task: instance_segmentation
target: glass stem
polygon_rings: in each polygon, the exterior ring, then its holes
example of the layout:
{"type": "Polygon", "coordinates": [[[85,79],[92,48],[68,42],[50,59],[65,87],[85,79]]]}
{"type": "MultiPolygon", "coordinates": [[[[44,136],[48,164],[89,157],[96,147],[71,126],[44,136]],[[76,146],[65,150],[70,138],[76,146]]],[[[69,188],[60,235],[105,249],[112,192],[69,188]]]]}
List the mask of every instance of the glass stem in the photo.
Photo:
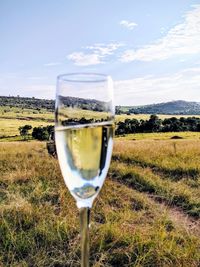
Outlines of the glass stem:
{"type": "Polygon", "coordinates": [[[80,208],[80,218],[81,236],[81,267],[89,267],[89,226],[90,208],[86,207],[88,208],[80,208]]]}

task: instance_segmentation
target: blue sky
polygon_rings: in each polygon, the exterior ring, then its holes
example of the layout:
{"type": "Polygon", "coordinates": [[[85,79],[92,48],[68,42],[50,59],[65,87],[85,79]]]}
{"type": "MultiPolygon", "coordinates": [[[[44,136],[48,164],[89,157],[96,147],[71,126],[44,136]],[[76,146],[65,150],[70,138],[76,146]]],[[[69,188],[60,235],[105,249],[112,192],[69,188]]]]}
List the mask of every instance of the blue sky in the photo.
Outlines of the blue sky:
{"type": "Polygon", "coordinates": [[[23,0],[0,0],[0,33],[1,39],[0,44],[0,95],[9,95],[32,96],[44,98],[54,98],[55,90],[56,76],[62,73],[75,72],[97,72],[110,74],[114,81],[115,103],[123,105],[136,105],[161,102],[181,99],[200,102],[200,1],[194,0],[178,0],[174,1],[144,0],[139,1],[127,0],[123,1],[87,0],[72,1],[62,0],[31,0],[27,1],[23,0]]]}

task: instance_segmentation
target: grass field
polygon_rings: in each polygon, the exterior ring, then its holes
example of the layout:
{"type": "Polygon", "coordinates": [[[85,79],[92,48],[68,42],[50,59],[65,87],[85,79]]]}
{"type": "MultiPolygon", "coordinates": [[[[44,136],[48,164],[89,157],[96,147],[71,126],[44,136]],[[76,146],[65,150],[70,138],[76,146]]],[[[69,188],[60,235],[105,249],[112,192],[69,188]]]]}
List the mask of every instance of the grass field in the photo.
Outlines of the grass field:
{"type": "MultiPolygon", "coordinates": [[[[199,228],[200,200],[199,180],[200,146],[198,138],[194,139],[172,140],[162,140],[154,141],[150,138],[145,140],[128,140],[120,138],[115,141],[113,159],[107,180],[94,206],[91,216],[91,266],[98,267],[124,266],[129,267],[196,267],[200,266],[200,232],[199,228]]],[[[13,143],[1,142],[0,147],[0,219],[0,266],[25,267],[31,266],[38,267],[49,266],[53,267],[70,266],[79,266],[80,257],[78,212],[73,199],[65,187],[59,168],[57,160],[48,155],[44,143],[38,142],[17,142],[13,143]]]]}
{"type": "Polygon", "coordinates": [[[132,185],[135,189],[153,194],[158,198],[164,200],[167,204],[179,206],[188,214],[200,218],[200,144],[199,140],[179,140],[175,141],[169,140],[162,140],[155,142],[151,140],[142,140],[140,141],[117,141],[113,157],[115,161],[112,166],[114,177],[118,177],[120,181],[132,185]]]}
{"type": "Polygon", "coordinates": [[[200,132],[191,132],[187,131],[189,132],[174,132],[156,133],[142,133],[128,134],[124,136],[120,136],[116,137],[118,141],[119,140],[133,140],[131,141],[138,140],[167,140],[172,138],[175,136],[181,137],[182,139],[199,140],[200,138],[200,132]]]}
{"type": "MultiPolygon", "coordinates": [[[[54,123],[54,113],[44,109],[39,110],[29,109],[25,109],[13,107],[12,108],[1,106],[0,109],[0,141],[8,141],[6,140],[15,141],[20,139],[18,138],[6,138],[12,136],[19,135],[19,131],[18,128],[27,124],[29,124],[33,127],[43,126],[50,125],[54,123]],[[6,137],[3,140],[2,137],[6,137]]],[[[144,114],[140,114],[136,115],[132,114],[133,115],[116,115],[116,122],[123,121],[128,118],[131,119],[135,118],[139,120],[144,118],[144,120],[149,119],[150,115],[144,114]]],[[[72,115],[79,119],[85,116],[85,111],[81,110],[74,111],[72,115]]],[[[95,117],[95,115],[98,120],[103,115],[97,112],[87,111],[88,118],[95,117]]],[[[133,136],[136,136],[132,138],[130,134],[128,138],[142,139],[152,135],[143,135],[139,134],[133,136]]],[[[160,114],[162,115],[157,115],[162,119],[172,117],[172,115],[164,115],[160,114]]],[[[179,114],[175,117],[181,117],[179,114]]],[[[166,134],[166,138],[168,138],[168,134],[166,134]]],[[[184,117],[189,117],[187,116],[181,115],[184,117]]],[[[190,135],[192,133],[186,133],[190,135]]],[[[69,117],[70,112],[68,112],[69,117]]],[[[107,116],[107,114],[104,115],[107,116]]],[[[195,116],[198,117],[200,116],[195,116]]]]}
{"type": "MultiPolygon", "coordinates": [[[[106,182],[94,206],[91,216],[91,266],[98,267],[122,267],[200,267],[200,261],[200,133],[190,132],[181,132],[177,133],[164,133],[132,134],[122,137],[116,137],[112,162],[106,182]],[[170,138],[176,135],[183,138],[179,140],[170,138]]],[[[0,112],[0,243],[0,267],[49,267],[80,266],[80,245],[78,211],[73,200],[65,186],[59,168],[57,160],[48,155],[45,143],[33,141],[29,142],[4,142],[20,140],[18,128],[27,124],[34,126],[45,126],[53,123],[54,114],[46,110],[35,111],[37,110],[1,107],[0,112]]],[[[150,115],[116,115],[116,122],[128,118],[147,119],[150,115]]],[[[160,115],[161,118],[172,116],[160,115]]],[[[83,117],[78,111],[77,116],[83,117]]]]}
{"type": "MultiPolygon", "coordinates": [[[[46,126],[52,124],[52,123],[47,122],[43,121],[39,121],[20,119],[21,120],[11,119],[1,119],[0,117],[0,138],[5,137],[5,138],[11,136],[19,135],[19,131],[18,128],[27,124],[32,126],[33,127],[46,126]]],[[[5,139],[2,140],[5,141],[5,139]]]]}
{"type": "Polygon", "coordinates": [[[19,136],[19,132],[18,128],[27,124],[32,126],[33,127],[45,126],[53,124],[54,120],[54,116],[53,112],[50,112],[46,110],[41,110],[39,111],[31,109],[14,108],[4,107],[0,107],[0,141],[5,141],[9,140],[14,141],[21,139],[20,138],[14,136],[18,135],[19,136]],[[8,137],[13,137],[11,138],[8,137]]]}
{"type": "Polygon", "coordinates": [[[0,106],[0,118],[20,119],[24,119],[35,120],[42,120],[50,121],[54,120],[54,113],[49,111],[45,109],[38,110],[32,109],[25,109],[13,107],[8,107],[0,106]]]}

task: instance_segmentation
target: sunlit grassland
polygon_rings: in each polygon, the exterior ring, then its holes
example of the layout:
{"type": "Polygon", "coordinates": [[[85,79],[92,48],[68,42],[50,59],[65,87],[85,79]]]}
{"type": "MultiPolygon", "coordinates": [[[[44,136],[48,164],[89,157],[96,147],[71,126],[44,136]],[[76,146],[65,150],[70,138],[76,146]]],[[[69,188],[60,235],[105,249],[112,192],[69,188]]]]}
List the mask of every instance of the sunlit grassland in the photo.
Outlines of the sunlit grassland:
{"type": "Polygon", "coordinates": [[[36,109],[25,109],[14,107],[10,107],[12,108],[5,106],[6,107],[2,106],[0,108],[0,118],[20,119],[27,119],[27,117],[30,121],[31,119],[36,120],[43,120],[50,121],[54,120],[54,113],[45,109],[36,110],[36,109]]]}
{"type": "Polygon", "coordinates": [[[200,141],[196,139],[191,140],[160,140],[156,141],[150,140],[130,141],[125,141],[119,140],[115,142],[115,147],[113,155],[114,162],[112,166],[113,176],[118,178],[119,180],[133,186],[136,190],[152,193],[161,199],[172,205],[174,204],[182,208],[184,211],[193,216],[200,217],[200,141]]]}
{"type": "Polygon", "coordinates": [[[32,126],[33,127],[46,126],[52,124],[54,120],[54,116],[53,112],[50,112],[44,109],[43,109],[39,111],[32,109],[25,109],[13,107],[12,108],[6,107],[2,107],[1,105],[0,110],[0,141],[4,141],[11,140],[13,141],[20,140],[19,136],[19,132],[18,128],[27,124],[32,126]],[[9,138],[9,137],[13,137],[14,138],[9,138]]]}
{"type": "MultiPolygon", "coordinates": [[[[29,109],[13,107],[1,106],[0,109],[0,118],[8,118],[12,119],[16,118],[17,119],[22,118],[26,119],[27,118],[35,120],[45,120],[51,122],[54,120],[54,112],[50,111],[46,109],[42,109],[38,110],[34,109],[29,109]]],[[[79,119],[83,117],[87,118],[97,118],[101,117],[102,112],[96,112],[88,110],[77,109],[73,109],[67,108],[67,112],[70,118],[70,112],[71,114],[73,110],[73,116],[79,119]]],[[[141,119],[146,120],[150,118],[150,114],[132,114],[130,115],[123,114],[119,115],[116,115],[115,118],[116,122],[123,121],[126,119],[135,119],[139,120],[141,119]]],[[[156,114],[162,119],[169,118],[174,116],[178,118],[183,117],[200,117],[199,115],[176,115],[156,114]]]]}
{"type": "MultiPolygon", "coordinates": [[[[18,128],[27,124],[31,125],[33,127],[45,126],[53,124],[55,116],[54,113],[45,109],[38,110],[32,109],[25,109],[13,107],[12,108],[5,106],[0,106],[0,141],[8,141],[6,140],[14,141],[19,140],[20,137],[8,138],[9,136],[13,136],[17,135],[19,136],[19,132],[18,128]]],[[[96,119],[106,118],[108,115],[108,113],[89,111],[77,109],[72,109],[68,108],[67,111],[66,118],[75,118],[80,119],[84,117],[87,119],[91,118],[96,119]]],[[[153,132],[148,134],[139,134],[129,135],[125,138],[130,139],[163,139],[167,139],[176,134],[170,133],[159,133],[155,135],[153,132]]],[[[143,119],[149,119],[150,115],[146,114],[134,114],[130,115],[116,115],[115,122],[123,121],[126,119],[132,119],[134,118],[138,120],[143,119]]],[[[184,132],[186,133],[178,133],[178,135],[184,138],[200,138],[200,133],[184,132]]],[[[172,115],[157,115],[162,119],[172,117],[172,115]]],[[[178,115],[175,117],[181,117],[182,115],[178,115]]],[[[189,117],[184,115],[182,117],[189,117]]]]}
{"type": "MultiPolygon", "coordinates": [[[[157,153],[161,153],[162,163],[166,152],[166,157],[175,152],[168,142],[163,146],[155,141],[155,146],[151,141],[119,141],[115,143],[113,163],[109,173],[110,178],[108,178],[94,206],[91,216],[92,223],[90,228],[91,250],[91,266],[100,267],[123,266],[134,267],[162,267],[186,266],[198,267],[200,260],[200,239],[189,230],[173,222],[168,215],[168,209],[160,209],[159,202],[153,201],[147,193],[167,197],[161,193],[170,191],[170,197],[175,193],[175,189],[182,194],[183,187],[187,187],[188,192],[193,192],[189,199],[194,202],[195,193],[198,188],[183,182],[179,186],[179,182],[164,176],[160,172],[154,173],[151,167],[143,166],[139,163],[129,163],[141,148],[142,158],[152,157],[156,159],[157,153]],[[150,186],[155,189],[153,192],[149,191],[150,186]],[[127,162],[124,150],[129,157],[127,162]],[[176,186],[172,191],[171,183],[176,186]]],[[[0,143],[0,168],[0,266],[26,267],[31,266],[37,267],[54,266],[80,266],[80,257],[78,211],[73,200],[65,186],[59,170],[58,161],[48,155],[43,142],[30,142],[0,143]]],[[[177,152],[181,163],[186,153],[193,153],[198,166],[199,161],[196,142],[190,150],[189,148],[192,144],[185,140],[186,148],[180,147],[181,152],[177,152]]],[[[188,167],[194,167],[194,163],[190,163],[188,167]]],[[[188,181],[193,179],[188,175],[188,181]]]]}
{"type": "Polygon", "coordinates": [[[183,175],[195,177],[199,174],[200,170],[200,140],[196,139],[190,139],[186,140],[182,139],[183,140],[157,140],[156,142],[153,140],[140,140],[126,141],[118,140],[115,144],[115,149],[114,156],[118,156],[121,160],[127,160],[138,165],[153,168],[158,168],[158,170],[165,172],[169,174],[178,175],[183,175]]]}
{"type": "MultiPolygon", "coordinates": [[[[55,117],[54,112],[44,109],[38,110],[40,111],[33,109],[25,109],[13,107],[12,108],[6,107],[0,107],[0,118],[4,118],[9,119],[7,118],[14,119],[23,119],[36,120],[40,120],[50,122],[54,121],[55,117]]],[[[63,110],[63,114],[65,119],[71,118],[82,119],[80,118],[92,119],[90,118],[97,119],[102,117],[106,118],[108,114],[105,112],[100,112],[89,110],[85,110],[77,108],[78,109],[72,108],[66,108],[66,106],[63,110]]]]}
{"type": "Polygon", "coordinates": [[[117,136],[115,137],[119,140],[146,140],[144,139],[153,140],[165,140],[170,139],[175,136],[176,136],[180,137],[184,139],[200,139],[200,132],[193,132],[187,131],[185,132],[171,132],[147,133],[140,133],[128,134],[124,136],[117,136]]]}
{"type": "MultiPolygon", "coordinates": [[[[31,125],[33,127],[45,126],[54,124],[55,116],[53,112],[48,111],[44,109],[39,111],[31,109],[14,108],[4,107],[0,107],[0,141],[5,141],[9,140],[11,141],[15,141],[19,139],[18,137],[12,138],[7,137],[12,136],[19,135],[19,131],[18,128],[27,124],[31,125]]],[[[107,113],[90,111],[85,111],[78,109],[73,109],[67,108],[69,109],[65,109],[66,116],[63,116],[63,121],[71,118],[82,119],[80,118],[92,119],[90,118],[96,119],[107,118],[108,114],[107,113]]]]}
{"type": "Polygon", "coordinates": [[[5,137],[13,136],[18,135],[19,135],[19,130],[18,128],[27,124],[32,126],[33,127],[46,126],[51,124],[53,124],[48,122],[42,121],[29,120],[23,119],[25,120],[10,119],[0,118],[0,138],[5,137]]]}

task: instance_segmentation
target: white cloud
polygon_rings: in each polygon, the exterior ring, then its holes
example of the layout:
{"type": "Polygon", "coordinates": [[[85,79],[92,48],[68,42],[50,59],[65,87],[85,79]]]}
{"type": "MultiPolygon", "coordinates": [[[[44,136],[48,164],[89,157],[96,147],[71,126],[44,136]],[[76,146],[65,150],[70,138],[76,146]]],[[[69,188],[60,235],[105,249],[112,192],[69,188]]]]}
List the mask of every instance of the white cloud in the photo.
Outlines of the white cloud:
{"type": "Polygon", "coordinates": [[[122,20],[120,21],[120,25],[121,25],[129,29],[130,30],[132,30],[138,25],[134,22],[130,22],[126,20],[122,20]]]}
{"type": "Polygon", "coordinates": [[[181,100],[196,101],[200,102],[200,96],[199,92],[200,86],[200,67],[196,67],[192,68],[188,68],[173,74],[167,75],[160,77],[152,76],[148,76],[127,80],[115,81],[115,96],[116,104],[127,105],[136,105],[156,103],[175,100],[181,100]]]}
{"type": "Polygon", "coordinates": [[[51,67],[52,66],[56,66],[62,64],[59,62],[48,62],[50,63],[45,63],[44,66],[51,67]]]}
{"type": "Polygon", "coordinates": [[[93,51],[93,53],[101,55],[101,56],[112,55],[116,49],[117,50],[120,47],[124,45],[120,43],[119,43],[101,44],[103,43],[98,44],[98,43],[92,46],[88,46],[85,48],[93,51]]]}
{"type": "Polygon", "coordinates": [[[115,50],[116,50],[124,44],[118,43],[111,43],[109,44],[93,44],[95,45],[85,47],[85,49],[91,51],[89,52],[83,53],[85,52],[74,52],[66,57],[68,58],[68,59],[74,62],[75,65],[80,66],[84,66],[95,65],[104,63],[104,59],[108,56],[114,55],[113,54],[115,50]]]}
{"type": "Polygon", "coordinates": [[[181,55],[188,55],[200,53],[200,5],[195,6],[193,10],[186,13],[183,23],[178,24],[170,30],[168,32],[164,37],[159,39],[155,42],[153,44],[147,45],[142,48],[135,50],[126,50],[123,54],[120,59],[123,62],[128,62],[136,60],[145,61],[162,60],[167,59],[174,56],[181,55]]]}
{"type": "Polygon", "coordinates": [[[98,54],[93,53],[91,54],[86,54],[82,52],[75,52],[67,56],[68,59],[73,61],[75,65],[80,66],[96,65],[104,62],[102,60],[101,58],[103,58],[98,54]]]}

